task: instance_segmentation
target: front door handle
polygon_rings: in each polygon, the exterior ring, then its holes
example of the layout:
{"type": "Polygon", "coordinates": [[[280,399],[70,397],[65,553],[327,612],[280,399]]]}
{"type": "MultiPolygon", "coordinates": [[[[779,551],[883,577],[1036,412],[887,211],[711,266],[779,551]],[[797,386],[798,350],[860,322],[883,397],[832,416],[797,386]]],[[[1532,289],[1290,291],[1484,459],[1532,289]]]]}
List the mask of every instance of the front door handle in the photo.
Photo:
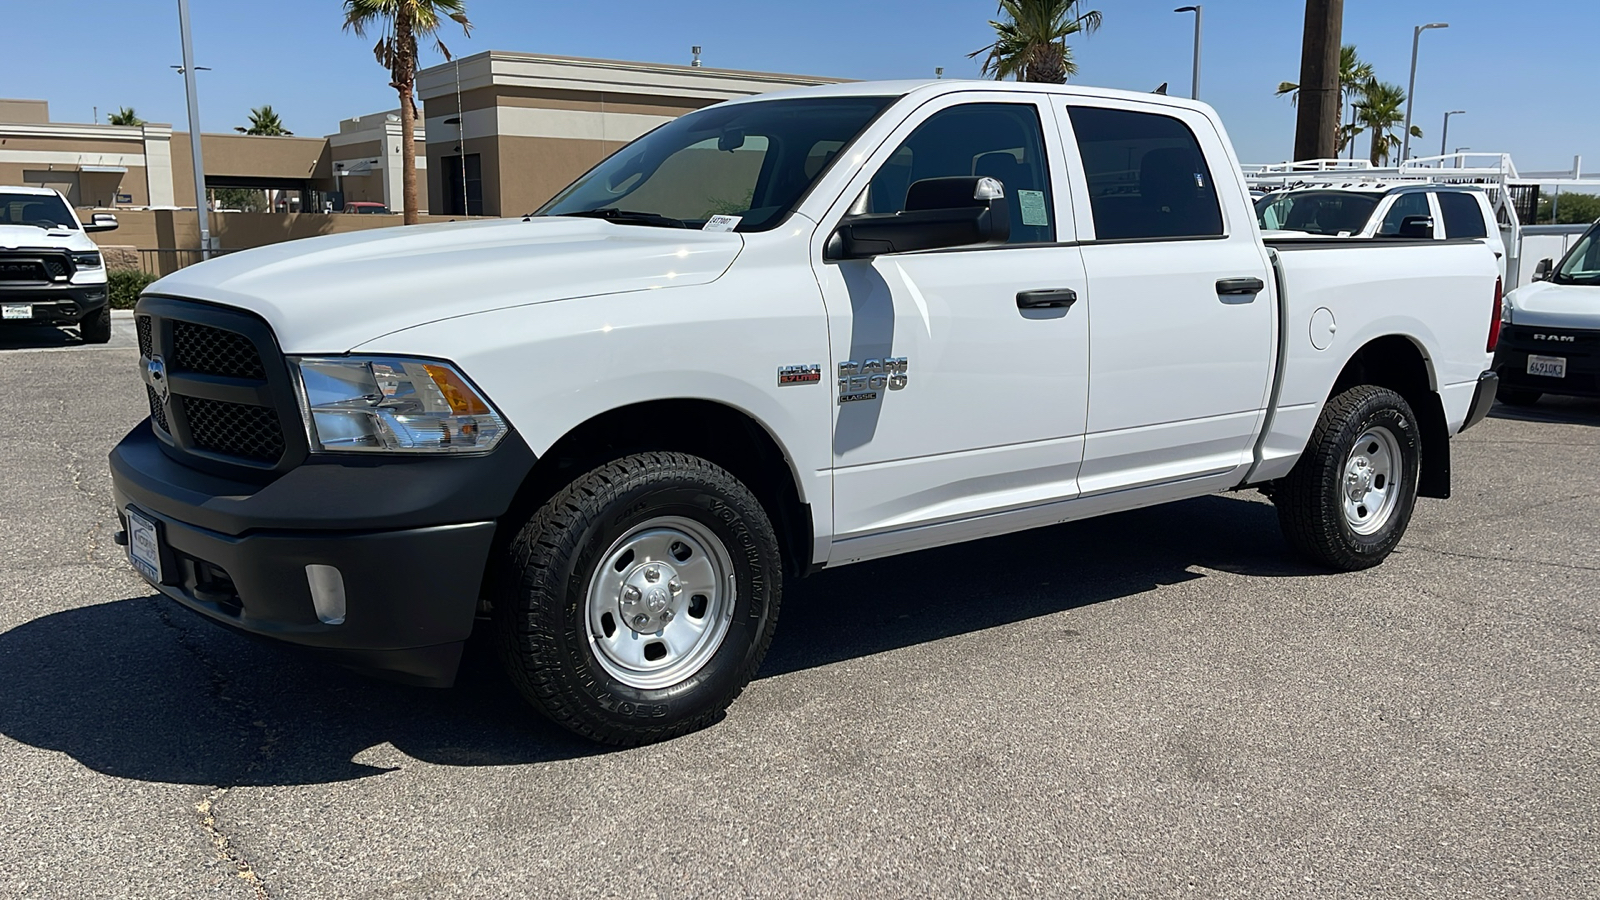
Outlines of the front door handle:
{"type": "Polygon", "coordinates": [[[1076,291],[1069,289],[1036,290],[1020,292],[1016,296],[1017,305],[1019,309],[1038,309],[1069,308],[1078,301],[1076,291]]]}
{"type": "Polygon", "coordinates": [[[1257,295],[1265,290],[1265,284],[1261,279],[1253,277],[1219,279],[1216,283],[1216,292],[1221,296],[1257,295]]]}

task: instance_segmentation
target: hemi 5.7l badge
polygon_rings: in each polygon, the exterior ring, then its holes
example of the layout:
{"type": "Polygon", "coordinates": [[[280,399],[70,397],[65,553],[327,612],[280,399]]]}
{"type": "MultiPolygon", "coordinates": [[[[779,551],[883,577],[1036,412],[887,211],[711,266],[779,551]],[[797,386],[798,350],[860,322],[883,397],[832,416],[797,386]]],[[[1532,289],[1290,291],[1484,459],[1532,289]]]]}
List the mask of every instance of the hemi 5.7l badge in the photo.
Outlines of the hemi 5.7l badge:
{"type": "Polygon", "coordinates": [[[780,367],[778,371],[778,382],[779,386],[814,384],[821,383],[821,369],[820,364],[811,364],[807,365],[790,365],[780,367]]]}

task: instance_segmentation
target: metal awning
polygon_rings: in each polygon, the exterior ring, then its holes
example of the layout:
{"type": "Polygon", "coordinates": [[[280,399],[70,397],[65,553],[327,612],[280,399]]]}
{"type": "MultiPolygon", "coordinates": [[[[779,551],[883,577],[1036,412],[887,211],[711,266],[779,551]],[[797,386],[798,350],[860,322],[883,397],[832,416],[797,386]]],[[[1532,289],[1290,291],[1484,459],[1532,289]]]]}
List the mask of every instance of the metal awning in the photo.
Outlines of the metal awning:
{"type": "Polygon", "coordinates": [[[80,165],[78,171],[88,173],[109,173],[126,174],[128,170],[125,166],[88,165],[80,165]]]}

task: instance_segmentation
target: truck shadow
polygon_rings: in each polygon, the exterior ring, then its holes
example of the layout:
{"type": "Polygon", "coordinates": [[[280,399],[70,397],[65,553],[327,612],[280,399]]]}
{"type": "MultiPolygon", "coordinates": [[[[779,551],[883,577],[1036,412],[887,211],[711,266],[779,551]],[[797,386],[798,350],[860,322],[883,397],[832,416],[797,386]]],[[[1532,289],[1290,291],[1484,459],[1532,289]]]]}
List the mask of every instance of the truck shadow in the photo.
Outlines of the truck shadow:
{"type": "MultiPolygon", "coordinates": [[[[136,597],[44,616],[0,634],[0,734],[33,747],[64,753],[89,769],[116,777],[166,783],[232,786],[316,784],[353,780],[390,771],[395,749],[425,763],[450,766],[529,764],[596,754],[605,750],[571,736],[528,709],[499,672],[487,642],[475,637],[455,690],[429,691],[368,680],[288,648],[249,639],[216,627],[158,597],[136,597]]],[[[771,677],[1132,595],[1202,576],[1191,567],[1203,566],[1262,576],[1309,575],[1317,571],[1287,562],[1270,505],[1225,498],[1204,499],[842,568],[793,585],[784,601],[783,620],[760,677],[771,677]]]]}

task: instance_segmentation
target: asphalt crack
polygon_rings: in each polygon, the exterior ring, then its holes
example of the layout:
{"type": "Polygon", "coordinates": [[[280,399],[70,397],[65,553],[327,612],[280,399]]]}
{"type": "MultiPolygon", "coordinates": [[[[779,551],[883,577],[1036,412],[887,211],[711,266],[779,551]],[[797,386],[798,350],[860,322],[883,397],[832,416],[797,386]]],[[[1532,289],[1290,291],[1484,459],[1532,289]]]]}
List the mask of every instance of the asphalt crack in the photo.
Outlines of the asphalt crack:
{"type": "Polygon", "coordinates": [[[1412,543],[1408,545],[1408,549],[1416,551],[1425,552],[1448,557],[1481,561],[1491,561],[1535,565],[1579,571],[1600,571],[1600,567],[1556,562],[1520,557],[1474,554],[1442,550],[1412,543]]]}
{"type": "MultiPolygon", "coordinates": [[[[273,755],[279,733],[266,722],[253,718],[248,704],[232,696],[228,678],[216,661],[195,643],[189,630],[173,619],[163,597],[151,597],[152,607],[163,624],[174,632],[179,646],[199,663],[205,675],[209,692],[242,732],[255,731],[258,735],[252,758],[245,768],[245,775],[258,771],[273,755]]],[[[217,858],[233,868],[238,878],[250,885],[258,900],[270,900],[272,895],[268,885],[241,850],[236,847],[218,818],[216,804],[230,792],[232,785],[217,785],[194,806],[199,826],[207,837],[217,858]]]]}

